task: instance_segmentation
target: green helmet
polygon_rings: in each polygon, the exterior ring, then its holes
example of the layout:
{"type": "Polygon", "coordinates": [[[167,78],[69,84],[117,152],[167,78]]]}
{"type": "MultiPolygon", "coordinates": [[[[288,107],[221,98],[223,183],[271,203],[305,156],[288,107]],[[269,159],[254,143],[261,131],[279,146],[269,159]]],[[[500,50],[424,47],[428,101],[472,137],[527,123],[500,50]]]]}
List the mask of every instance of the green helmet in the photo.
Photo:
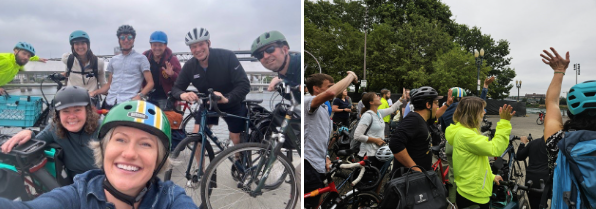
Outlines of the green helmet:
{"type": "Polygon", "coordinates": [[[452,96],[453,98],[457,98],[466,97],[467,95],[464,89],[463,89],[459,87],[454,87],[450,89],[452,90],[452,96]]]}
{"type": "Polygon", "coordinates": [[[284,35],[281,33],[277,31],[270,31],[262,34],[253,41],[251,48],[251,54],[253,57],[256,51],[257,51],[264,46],[277,42],[284,42],[284,44],[289,46],[284,35]]]}
{"type": "Polygon", "coordinates": [[[160,108],[148,102],[142,101],[129,101],[117,105],[111,109],[104,119],[100,129],[98,138],[102,139],[110,129],[120,126],[125,126],[137,128],[157,136],[161,140],[165,147],[167,152],[170,152],[171,142],[171,130],[169,122],[165,114],[160,108]]]}

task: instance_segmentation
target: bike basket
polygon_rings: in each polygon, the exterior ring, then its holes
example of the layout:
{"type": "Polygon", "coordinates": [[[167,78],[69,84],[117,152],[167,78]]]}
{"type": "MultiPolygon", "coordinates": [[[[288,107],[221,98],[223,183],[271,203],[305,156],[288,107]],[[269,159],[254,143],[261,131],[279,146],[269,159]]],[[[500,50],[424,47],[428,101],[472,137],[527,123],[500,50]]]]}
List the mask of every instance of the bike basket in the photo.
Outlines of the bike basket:
{"type": "MultiPolygon", "coordinates": [[[[24,169],[28,168],[37,164],[45,158],[44,148],[46,143],[43,141],[33,139],[26,142],[25,144],[19,145],[12,149],[12,151],[6,154],[0,152],[0,161],[7,164],[14,165],[18,169],[24,169]]],[[[0,145],[4,144],[7,140],[0,141],[0,145]]]]}
{"type": "Polygon", "coordinates": [[[0,126],[32,127],[40,116],[42,111],[43,103],[41,97],[29,96],[0,96],[0,126]]]}

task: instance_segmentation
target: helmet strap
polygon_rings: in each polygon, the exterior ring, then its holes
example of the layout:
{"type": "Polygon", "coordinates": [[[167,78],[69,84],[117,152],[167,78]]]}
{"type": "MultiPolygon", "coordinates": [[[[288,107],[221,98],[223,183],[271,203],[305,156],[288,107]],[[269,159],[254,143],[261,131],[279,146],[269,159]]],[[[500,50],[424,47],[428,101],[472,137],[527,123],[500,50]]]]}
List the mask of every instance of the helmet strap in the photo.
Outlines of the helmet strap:
{"type": "Polygon", "coordinates": [[[134,205],[135,203],[140,201],[147,192],[148,190],[151,186],[153,182],[153,178],[147,183],[145,188],[143,188],[141,192],[135,197],[127,195],[119,191],[115,188],[113,186],[108,180],[107,176],[104,180],[103,184],[103,188],[107,191],[113,196],[117,199],[127,204],[131,205],[133,209],[134,209],[134,205]]]}
{"type": "Polygon", "coordinates": [[[275,72],[279,72],[278,73],[283,70],[287,63],[287,58],[289,57],[289,53],[284,56],[284,60],[282,64],[278,70],[275,72]]]}

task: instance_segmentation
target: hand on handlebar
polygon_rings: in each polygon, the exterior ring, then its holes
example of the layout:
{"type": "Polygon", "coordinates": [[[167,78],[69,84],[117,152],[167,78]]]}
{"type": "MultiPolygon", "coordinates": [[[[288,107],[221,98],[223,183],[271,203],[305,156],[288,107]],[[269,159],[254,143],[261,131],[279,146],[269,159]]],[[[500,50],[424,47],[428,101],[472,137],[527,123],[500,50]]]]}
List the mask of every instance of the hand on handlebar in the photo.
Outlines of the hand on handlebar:
{"type": "Polygon", "coordinates": [[[15,147],[20,144],[24,144],[25,143],[31,139],[31,133],[33,133],[29,130],[23,130],[15,135],[7,141],[0,147],[2,152],[4,153],[8,153],[15,147]]]}
{"type": "Polygon", "coordinates": [[[230,101],[219,92],[217,91],[213,91],[213,95],[214,93],[217,97],[218,96],[222,98],[217,102],[220,104],[225,104],[229,102],[230,101]]]}
{"type": "Polygon", "coordinates": [[[500,175],[496,175],[494,179],[494,182],[498,185],[500,185],[500,181],[503,181],[502,177],[500,175]]]}
{"type": "Polygon", "coordinates": [[[521,138],[520,136],[520,141],[525,144],[527,144],[529,140],[528,141],[528,137],[524,136],[522,136],[521,138]]]}
{"type": "Polygon", "coordinates": [[[193,103],[192,102],[198,101],[199,98],[198,97],[194,92],[186,92],[182,94],[181,93],[180,98],[185,101],[193,103]]]}

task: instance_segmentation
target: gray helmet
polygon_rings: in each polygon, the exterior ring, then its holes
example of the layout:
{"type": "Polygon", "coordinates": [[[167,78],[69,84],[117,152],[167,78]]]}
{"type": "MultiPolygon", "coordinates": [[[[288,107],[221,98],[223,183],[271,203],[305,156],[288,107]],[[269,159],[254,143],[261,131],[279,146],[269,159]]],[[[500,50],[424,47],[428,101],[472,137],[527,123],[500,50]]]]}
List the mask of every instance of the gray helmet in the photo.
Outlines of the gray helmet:
{"type": "Polygon", "coordinates": [[[136,32],[132,26],[128,25],[123,25],[119,27],[117,31],[117,37],[118,37],[122,34],[132,34],[135,39],[136,37],[136,32]]]}
{"type": "Polygon", "coordinates": [[[412,90],[410,94],[412,103],[425,102],[431,100],[438,100],[444,97],[438,96],[438,92],[433,88],[428,86],[424,86],[414,90],[412,90]]]}
{"type": "Polygon", "coordinates": [[[86,106],[90,104],[90,99],[88,91],[84,88],[76,86],[67,86],[59,90],[55,95],[54,100],[54,104],[56,111],[59,111],[66,108],[76,106],[86,106]]]}

